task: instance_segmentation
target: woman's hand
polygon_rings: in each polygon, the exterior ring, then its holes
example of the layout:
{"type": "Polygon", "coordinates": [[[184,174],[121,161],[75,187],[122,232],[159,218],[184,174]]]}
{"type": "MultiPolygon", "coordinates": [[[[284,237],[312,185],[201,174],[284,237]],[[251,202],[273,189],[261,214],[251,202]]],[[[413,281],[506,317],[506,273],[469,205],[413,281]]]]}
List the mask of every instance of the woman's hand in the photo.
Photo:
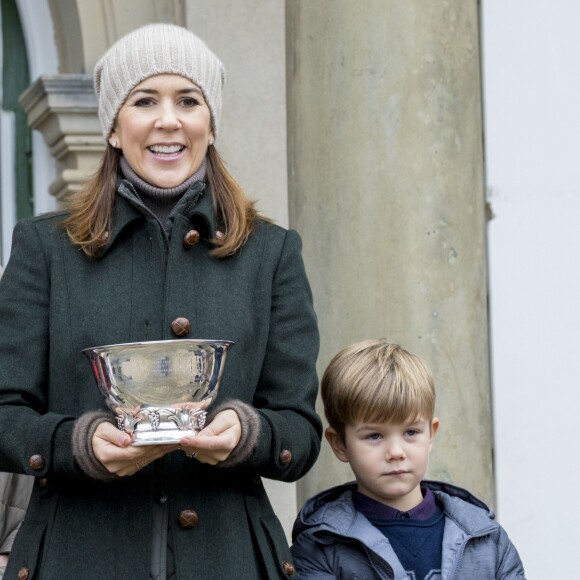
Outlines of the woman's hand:
{"type": "Polygon", "coordinates": [[[179,446],[187,455],[207,464],[215,465],[226,460],[237,445],[240,440],[241,434],[241,425],[240,420],[236,412],[231,409],[227,409],[218,413],[210,424],[205,427],[197,436],[189,436],[182,439],[179,446]]]}
{"type": "Polygon", "coordinates": [[[132,437],[126,433],[118,429],[112,424],[108,422],[103,422],[96,429],[92,439],[92,446],[95,456],[109,472],[121,477],[133,474],[157,459],[178,448],[178,445],[148,445],[131,447],[132,437]]]}

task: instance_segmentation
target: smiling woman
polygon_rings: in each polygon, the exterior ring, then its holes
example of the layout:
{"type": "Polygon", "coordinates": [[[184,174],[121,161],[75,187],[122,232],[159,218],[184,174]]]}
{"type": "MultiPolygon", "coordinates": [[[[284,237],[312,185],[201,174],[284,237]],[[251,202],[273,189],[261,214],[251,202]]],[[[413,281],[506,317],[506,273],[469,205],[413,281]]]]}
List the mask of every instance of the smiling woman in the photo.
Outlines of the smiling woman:
{"type": "Polygon", "coordinates": [[[228,578],[288,578],[294,570],[286,538],[268,500],[261,477],[291,482],[303,476],[317,459],[322,427],[316,412],[318,331],[298,233],[284,230],[261,217],[224,166],[213,142],[218,136],[225,73],[221,61],[190,31],[173,25],[157,24],[138,29],[115,43],[95,66],[95,85],[106,148],[100,168],[83,189],[68,200],[68,211],[20,221],[15,230],[12,254],[0,287],[0,470],[37,476],[28,517],[16,538],[7,569],[8,577],[41,577],[45,580],[121,578],[183,579],[228,578]],[[164,340],[177,337],[234,341],[215,402],[210,407],[206,425],[197,436],[184,436],[178,444],[132,445],[133,436],[117,427],[114,416],[105,407],[82,351],[99,345],[164,340]]]}

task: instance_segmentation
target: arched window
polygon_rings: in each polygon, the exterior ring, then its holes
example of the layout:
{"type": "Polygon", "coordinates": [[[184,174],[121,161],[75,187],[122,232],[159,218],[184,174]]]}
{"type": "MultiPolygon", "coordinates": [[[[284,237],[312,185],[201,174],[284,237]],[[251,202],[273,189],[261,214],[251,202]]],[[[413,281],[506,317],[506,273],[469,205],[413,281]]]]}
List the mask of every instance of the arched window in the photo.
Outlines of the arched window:
{"type": "Polygon", "coordinates": [[[18,98],[30,83],[27,52],[18,11],[15,0],[0,0],[1,44],[0,135],[0,259],[5,264],[13,226],[17,220],[34,214],[34,201],[31,164],[32,160],[31,134],[25,114],[18,102],[18,98]]]}

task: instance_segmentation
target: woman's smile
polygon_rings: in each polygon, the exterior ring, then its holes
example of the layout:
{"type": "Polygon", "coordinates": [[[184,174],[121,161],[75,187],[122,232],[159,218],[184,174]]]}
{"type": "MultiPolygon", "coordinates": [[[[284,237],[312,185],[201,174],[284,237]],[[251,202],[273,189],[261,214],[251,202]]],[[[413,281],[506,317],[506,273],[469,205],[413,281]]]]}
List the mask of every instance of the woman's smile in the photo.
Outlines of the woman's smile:
{"type": "Polygon", "coordinates": [[[182,145],[152,145],[147,148],[154,154],[159,155],[159,158],[162,159],[169,156],[176,157],[176,153],[177,154],[181,152],[186,148],[182,145]]]}

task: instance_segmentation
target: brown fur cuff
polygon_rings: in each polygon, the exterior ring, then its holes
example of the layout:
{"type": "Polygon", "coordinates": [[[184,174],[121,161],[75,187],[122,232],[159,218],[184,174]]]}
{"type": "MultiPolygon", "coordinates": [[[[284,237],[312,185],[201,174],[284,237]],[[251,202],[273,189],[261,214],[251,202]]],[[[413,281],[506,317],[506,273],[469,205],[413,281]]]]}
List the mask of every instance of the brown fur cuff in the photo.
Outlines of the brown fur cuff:
{"type": "Polygon", "coordinates": [[[226,468],[233,467],[242,464],[250,458],[257,445],[260,428],[260,416],[255,408],[239,400],[228,400],[223,403],[213,410],[210,417],[208,423],[220,412],[229,409],[235,411],[239,418],[241,425],[241,435],[240,440],[227,459],[217,465],[217,467],[226,468]]]}
{"type": "Polygon", "coordinates": [[[92,447],[92,438],[97,428],[101,423],[106,422],[114,423],[114,417],[110,412],[102,411],[95,411],[84,414],[75,421],[72,438],[72,447],[73,455],[78,465],[86,475],[93,479],[104,481],[114,481],[119,477],[110,473],[96,457],[92,447]]]}

